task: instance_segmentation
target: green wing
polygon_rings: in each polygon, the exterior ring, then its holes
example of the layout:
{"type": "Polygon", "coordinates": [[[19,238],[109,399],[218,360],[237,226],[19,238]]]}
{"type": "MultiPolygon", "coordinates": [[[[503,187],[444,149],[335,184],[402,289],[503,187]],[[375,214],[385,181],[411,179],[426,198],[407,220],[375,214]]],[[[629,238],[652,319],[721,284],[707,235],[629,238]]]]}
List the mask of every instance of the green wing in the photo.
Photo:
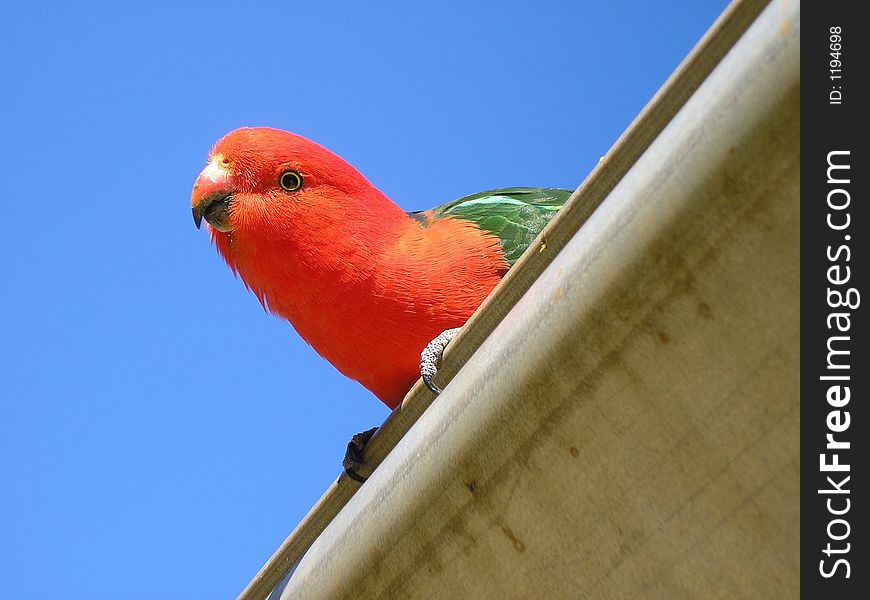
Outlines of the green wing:
{"type": "Polygon", "coordinates": [[[426,225],[439,218],[452,217],[463,219],[474,223],[483,230],[492,233],[498,237],[508,263],[512,266],[544,227],[567,201],[572,191],[552,188],[506,188],[482,192],[452,201],[428,211],[409,213],[411,217],[426,225]]]}

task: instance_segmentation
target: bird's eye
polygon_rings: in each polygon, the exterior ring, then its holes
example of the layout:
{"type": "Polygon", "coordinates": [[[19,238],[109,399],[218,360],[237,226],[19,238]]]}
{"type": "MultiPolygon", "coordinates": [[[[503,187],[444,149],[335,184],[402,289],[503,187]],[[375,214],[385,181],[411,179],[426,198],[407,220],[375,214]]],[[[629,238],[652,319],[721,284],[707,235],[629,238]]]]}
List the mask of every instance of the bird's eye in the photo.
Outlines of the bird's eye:
{"type": "Polygon", "coordinates": [[[282,173],[279,179],[279,183],[282,188],[287,191],[296,191],[302,187],[302,178],[301,174],[294,170],[287,170],[282,173]]]}

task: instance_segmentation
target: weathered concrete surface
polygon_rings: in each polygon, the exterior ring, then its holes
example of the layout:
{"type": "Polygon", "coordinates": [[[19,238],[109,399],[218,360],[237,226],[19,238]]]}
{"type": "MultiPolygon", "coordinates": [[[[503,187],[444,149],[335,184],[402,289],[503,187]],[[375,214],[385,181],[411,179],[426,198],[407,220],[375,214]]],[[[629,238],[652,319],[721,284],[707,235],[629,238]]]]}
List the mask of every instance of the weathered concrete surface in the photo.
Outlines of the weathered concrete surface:
{"type": "Polygon", "coordinates": [[[799,595],[799,28],[799,2],[773,2],[433,404],[318,539],[291,578],[281,598],[793,598],[799,595]]]}

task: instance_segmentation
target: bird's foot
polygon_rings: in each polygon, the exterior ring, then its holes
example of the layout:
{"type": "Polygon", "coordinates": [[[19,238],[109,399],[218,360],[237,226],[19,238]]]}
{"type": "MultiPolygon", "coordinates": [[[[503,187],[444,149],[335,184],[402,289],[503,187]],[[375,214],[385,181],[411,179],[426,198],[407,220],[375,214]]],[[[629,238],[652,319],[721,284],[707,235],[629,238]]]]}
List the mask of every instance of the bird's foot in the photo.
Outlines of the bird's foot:
{"type": "Polygon", "coordinates": [[[438,371],[438,363],[444,350],[451,340],[454,338],[461,328],[452,328],[444,331],[428,344],[421,354],[420,372],[424,383],[433,393],[437,395],[441,393],[441,388],[433,381],[438,371]]]}
{"type": "Polygon", "coordinates": [[[347,445],[346,452],[342,464],[348,477],[360,483],[364,483],[368,478],[361,475],[356,471],[364,464],[363,454],[363,450],[365,446],[377,430],[379,428],[375,427],[366,431],[355,434],[347,445]]]}

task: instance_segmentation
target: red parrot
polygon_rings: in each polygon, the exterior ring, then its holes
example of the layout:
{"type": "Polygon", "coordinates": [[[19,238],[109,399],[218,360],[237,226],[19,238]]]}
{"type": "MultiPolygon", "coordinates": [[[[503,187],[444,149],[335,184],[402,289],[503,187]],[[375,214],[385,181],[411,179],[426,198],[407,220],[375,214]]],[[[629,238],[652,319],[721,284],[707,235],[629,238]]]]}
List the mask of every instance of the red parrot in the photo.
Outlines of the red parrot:
{"type": "Polygon", "coordinates": [[[420,351],[444,330],[461,327],[565,201],[571,192],[555,189],[515,188],[488,191],[456,200],[428,211],[408,213],[399,208],[348,163],[320,145],[292,133],[269,128],[241,128],[218,140],[193,188],[191,202],[196,226],[206,219],[211,238],[222,257],[267,310],[289,321],[303,339],[342,373],[359,382],[392,409],[396,407],[420,375],[420,351]]]}

